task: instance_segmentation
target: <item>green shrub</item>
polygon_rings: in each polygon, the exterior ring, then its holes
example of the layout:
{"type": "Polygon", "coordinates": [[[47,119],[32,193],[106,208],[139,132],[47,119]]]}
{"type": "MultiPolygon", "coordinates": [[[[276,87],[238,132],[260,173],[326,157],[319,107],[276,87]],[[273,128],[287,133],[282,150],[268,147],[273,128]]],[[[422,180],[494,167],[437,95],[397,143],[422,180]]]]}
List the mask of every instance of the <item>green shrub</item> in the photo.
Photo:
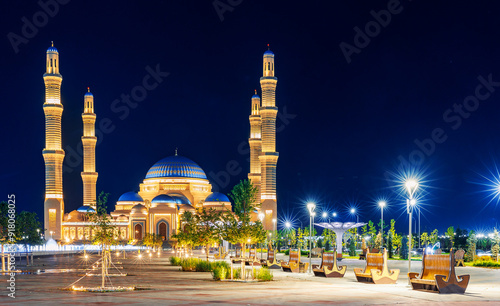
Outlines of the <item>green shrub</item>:
{"type": "Polygon", "coordinates": [[[224,265],[214,265],[211,274],[212,272],[213,279],[216,280],[224,280],[230,278],[230,268],[225,267],[224,265]]]}
{"type": "MultiPolygon", "coordinates": [[[[309,251],[301,250],[301,256],[307,256],[309,255],[309,251]]],[[[287,256],[289,256],[289,250],[287,250],[283,253],[287,256]]]]}
{"type": "Polygon", "coordinates": [[[261,267],[260,269],[255,272],[255,278],[262,281],[272,281],[273,279],[273,274],[270,269],[269,269],[266,267],[261,267]]]}
{"type": "Polygon", "coordinates": [[[180,266],[181,264],[181,259],[178,257],[170,257],[170,264],[173,266],[180,266]]]}
{"type": "Polygon", "coordinates": [[[233,268],[233,278],[236,279],[240,279],[241,277],[241,269],[237,268],[233,268]]]}
{"type": "Polygon", "coordinates": [[[198,272],[208,272],[212,271],[212,263],[208,261],[204,260],[198,260],[195,264],[195,271],[198,272]]]}
{"type": "Polygon", "coordinates": [[[496,262],[492,260],[491,259],[491,258],[480,257],[479,259],[474,261],[473,264],[473,266],[480,267],[500,267],[500,262],[496,262]]]}
{"type": "Polygon", "coordinates": [[[196,270],[196,266],[199,261],[201,261],[200,259],[196,258],[182,258],[180,264],[181,262],[182,271],[194,271],[196,270]]]}

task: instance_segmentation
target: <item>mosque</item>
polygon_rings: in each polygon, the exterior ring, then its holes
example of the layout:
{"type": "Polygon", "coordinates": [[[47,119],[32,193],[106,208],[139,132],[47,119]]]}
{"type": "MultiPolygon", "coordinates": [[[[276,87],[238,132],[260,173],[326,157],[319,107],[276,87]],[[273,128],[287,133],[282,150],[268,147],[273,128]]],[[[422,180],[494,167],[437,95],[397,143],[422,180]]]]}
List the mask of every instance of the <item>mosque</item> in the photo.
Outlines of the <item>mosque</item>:
{"type": "MultiPolygon", "coordinates": [[[[142,240],[146,233],[157,234],[167,241],[180,229],[182,214],[187,211],[195,212],[200,208],[231,209],[232,205],[228,197],[222,193],[212,192],[212,186],[202,168],[189,158],[178,155],[176,150],[175,154],[164,158],[155,163],[146,173],[144,180],[138,187],[138,191],[128,191],[120,196],[110,216],[115,227],[115,238],[122,240],[142,240]]],[[[62,180],[62,166],[65,154],[62,148],[61,133],[61,121],[63,110],[60,94],[62,76],[59,72],[59,52],[53,45],[46,51],[46,72],[43,76],[45,87],[45,102],[43,106],[45,117],[45,148],[42,152],[45,164],[45,192],[44,217],[45,237],[51,237],[57,240],[73,241],[90,240],[92,234],[86,214],[95,211],[96,199],[96,184],[98,176],[95,166],[95,148],[97,140],[95,128],[94,98],[89,88],[83,99],[84,104],[82,116],[83,126],[83,170],[81,174],[83,185],[83,205],[76,210],[65,213],[62,180]]],[[[250,130],[249,144],[251,149],[249,178],[259,191],[257,199],[258,215],[267,230],[275,230],[277,214],[276,183],[276,165],[278,157],[275,142],[277,108],[275,104],[275,92],[277,80],[274,74],[274,54],[268,49],[263,55],[263,75],[260,79],[263,97],[262,102],[256,92],[251,101],[250,130]]]]}

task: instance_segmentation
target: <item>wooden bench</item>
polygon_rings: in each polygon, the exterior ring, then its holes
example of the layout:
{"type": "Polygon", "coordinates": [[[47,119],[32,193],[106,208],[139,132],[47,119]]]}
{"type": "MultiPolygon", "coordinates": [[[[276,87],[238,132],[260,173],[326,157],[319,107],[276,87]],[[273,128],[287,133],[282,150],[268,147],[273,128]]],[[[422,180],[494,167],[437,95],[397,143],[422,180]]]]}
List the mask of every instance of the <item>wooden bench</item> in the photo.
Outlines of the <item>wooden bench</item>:
{"type": "Polygon", "coordinates": [[[364,248],[363,250],[362,248],[362,253],[360,253],[359,258],[359,260],[366,260],[366,255],[369,251],[369,249],[368,248],[364,248]]]}
{"type": "Polygon", "coordinates": [[[455,260],[456,264],[454,264],[458,267],[459,266],[464,266],[464,259],[465,251],[462,249],[460,249],[455,252],[455,260]]]}
{"type": "Polygon", "coordinates": [[[271,249],[268,249],[267,254],[267,259],[262,259],[261,261],[261,265],[266,266],[270,269],[280,269],[281,267],[280,263],[275,257],[275,250],[271,249]]]}
{"type": "Polygon", "coordinates": [[[455,259],[453,249],[451,249],[449,255],[433,254],[426,254],[424,253],[422,261],[422,270],[420,274],[413,272],[407,273],[414,290],[419,290],[443,293],[464,293],[468,285],[470,279],[470,275],[462,275],[457,277],[455,271],[455,259]]]}
{"type": "Polygon", "coordinates": [[[346,274],[347,266],[337,266],[337,251],[330,253],[324,252],[322,256],[322,262],[320,266],[316,265],[312,265],[314,276],[334,277],[341,278],[346,274]]]}
{"type": "Polygon", "coordinates": [[[235,256],[230,256],[231,261],[234,263],[238,263],[242,261],[241,252],[241,248],[236,248],[235,251],[235,256]]]}
{"type": "Polygon", "coordinates": [[[225,259],[228,254],[225,249],[225,248],[221,246],[218,248],[218,252],[214,254],[214,258],[217,259],[225,259]]]}
{"type": "Polygon", "coordinates": [[[259,260],[257,258],[257,252],[255,248],[253,249],[249,249],[249,256],[245,258],[245,261],[247,265],[251,265],[255,266],[259,265],[260,266],[261,264],[259,260]]]}
{"type": "Polygon", "coordinates": [[[296,251],[290,251],[289,260],[288,262],[283,261],[281,262],[281,266],[284,272],[289,272],[302,273],[306,272],[308,267],[309,267],[309,263],[301,263],[300,260],[300,249],[296,251]]]}
{"type": "Polygon", "coordinates": [[[387,261],[387,251],[385,248],[383,253],[371,253],[369,251],[366,255],[366,266],[364,270],[361,268],[354,268],[354,272],[359,283],[360,282],[372,282],[376,284],[395,284],[401,270],[397,269],[391,270],[389,272],[387,261]]]}
{"type": "Polygon", "coordinates": [[[318,258],[322,256],[323,250],[322,248],[313,248],[311,251],[311,256],[318,257],[318,258]]]}

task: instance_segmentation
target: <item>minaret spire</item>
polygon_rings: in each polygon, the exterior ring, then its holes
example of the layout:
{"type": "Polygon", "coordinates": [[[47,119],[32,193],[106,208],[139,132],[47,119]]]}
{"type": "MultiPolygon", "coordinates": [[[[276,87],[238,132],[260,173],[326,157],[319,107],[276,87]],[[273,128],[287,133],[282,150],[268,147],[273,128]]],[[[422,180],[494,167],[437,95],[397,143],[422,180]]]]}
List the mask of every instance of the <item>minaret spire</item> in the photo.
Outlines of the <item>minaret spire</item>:
{"type": "Polygon", "coordinates": [[[276,106],[275,99],[277,80],[275,76],[274,54],[269,48],[268,43],[268,50],[264,52],[263,59],[263,75],[260,79],[262,95],[262,103],[259,111],[262,122],[262,151],[259,158],[261,169],[261,212],[265,212],[264,227],[268,230],[276,230],[277,210],[276,179],[276,168],[279,155],[276,151],[276,118],[278,110],[276,106]]]}
{"type": "Polygon", "coordinates": [[[62,223],[64,211],[62,168],[65,153],[62,148],[61,131],[61,121],[63,110],[60,90],[62,81],[62,77],[59,73],[59,54],[57,49],[53,47],[53,41],[46,52],[46,71],[43,77],[45,85],[45,100],[43,107],[45,118],[45,147],[42,153],[45,164],[45,188],[44,219],[45,237],[51,237],[55,239],[62,239],[62,223]]]}
{"type": "Polygon", "coordinates": [[[96,115],[94,112],[94,98],[88,86],[87,88],[88,92],[84,96],[84,112],[82,113],[83,129],[82,143],[84,152],[83,157],[83,172],[81,173],[83,184],[83,206],[89,206],[95,209],[96,207],[96,183],[98,176],[95,167],[95,149],[97,138],[95,135],[95,127],[96,115]]]}

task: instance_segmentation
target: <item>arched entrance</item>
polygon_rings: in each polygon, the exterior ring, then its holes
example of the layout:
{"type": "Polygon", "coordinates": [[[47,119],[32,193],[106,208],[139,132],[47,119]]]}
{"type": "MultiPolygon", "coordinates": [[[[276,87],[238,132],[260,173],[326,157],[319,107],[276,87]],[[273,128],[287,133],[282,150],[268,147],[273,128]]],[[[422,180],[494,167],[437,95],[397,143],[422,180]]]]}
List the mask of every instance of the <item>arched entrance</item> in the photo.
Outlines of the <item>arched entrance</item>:
{"type": "Polygon", "coordinates": [[[169,234],[168,223],[162,220],[163,221],[158,222],[157,225],[157,234],[162,237],[163,240],[168,240],[169,236],[169,234]]]}
{"type": "Polygon", "coordinates": [[[134,228],[135,235],[135,239],[138,240],[142,240],[142,225],[140,224],[136,224],[134,228]]]}

